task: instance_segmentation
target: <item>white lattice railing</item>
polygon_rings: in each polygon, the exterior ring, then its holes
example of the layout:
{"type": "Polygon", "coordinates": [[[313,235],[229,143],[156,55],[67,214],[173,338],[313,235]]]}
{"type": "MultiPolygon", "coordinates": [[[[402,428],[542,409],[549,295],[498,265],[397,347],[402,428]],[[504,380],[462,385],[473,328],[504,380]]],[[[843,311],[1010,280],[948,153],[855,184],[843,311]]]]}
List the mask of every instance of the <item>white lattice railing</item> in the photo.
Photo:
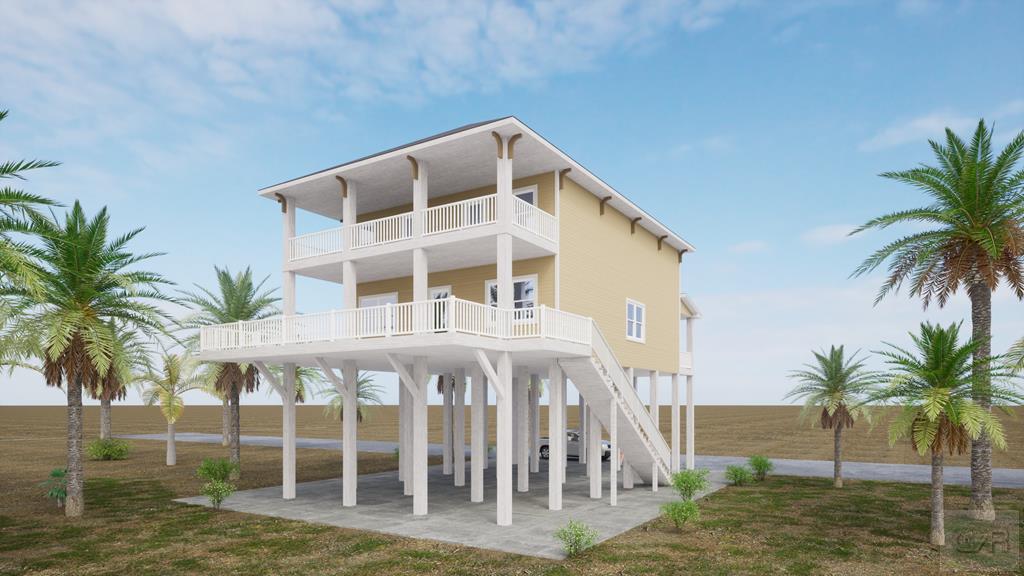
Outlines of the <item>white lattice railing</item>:
{"type": "Polygon", "coordinates": [[[413,237],[413,212],[405,213],[360,223],[344,227],[348,247],[356,249],[409,239],[413,237]]]}
{"type": "Polygon", "coordinates": [[[543,306],[536,308],[502,309],[455,298],[342,310],[337,310],[303,315],[281,316],[265,319],[203,327],[200,332],[201,351],[218,351],[274,345],[320,342],[349,339],[379,338],[448,332],[456,332],[503,339],[526,338],[547,338],[587,345],[591,343],[593,322],[590,318],[543,306]]]}
{"type": "Polygon", "coordinates": [[[553,242],[558,242],[558,219],[554,216],[528,202],[516,197],[513,201],[513,220],[514,224],[539,235],[553,242]]]}
{"type": "Polygon", "coordinates": [[[496,207],[496,195],[490,195],[432,207],[423,212],[423,234],[428,235],[458,230],[497,222],[496,207]]]}
{"type": "Polygon", "coordinates": [[[339,227],[294,237],[289,240],[289,259],[293,261],[306,258],[341,252],[343,248],[343,228],[339,227]]]}

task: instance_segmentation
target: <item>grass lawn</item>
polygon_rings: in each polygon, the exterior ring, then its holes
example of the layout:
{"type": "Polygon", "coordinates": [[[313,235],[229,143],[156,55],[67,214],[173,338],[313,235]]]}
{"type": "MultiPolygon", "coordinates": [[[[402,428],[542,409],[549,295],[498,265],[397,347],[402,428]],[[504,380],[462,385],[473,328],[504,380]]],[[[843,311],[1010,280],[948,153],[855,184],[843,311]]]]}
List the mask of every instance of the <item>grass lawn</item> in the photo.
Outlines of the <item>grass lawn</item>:
{"type": "MultiPolygon", "coordinates": [[[[42,498],[35,484],[45,473],[50,458],[60,456],[61,443],[50,441],[40,457],[28,458],[32,443],[0,442],[0,461],[5,462],[0,484],[0,574],[469,574],[916,574],[939,574],[938,554],[927,545],[928,515],[928,486],[852,481],[842,490],[831,489],[829,480],[777,477],[756,485],[722,490],[702,501],[703,520],[679,533],[665,519],[656,520],[602,544],[569,561],[557,562],[432,542],[176,504],[171,498],[198,493],[198,483],[191,474],[201,457],[223,454],[222,447],[191,444],[179,445],[180,466],[170,469],[163,466],[162,443],[137,441],[129,461],[88,463],[85,518],[70,522],[42,498]],[[31,470],[15,476],[13,470],[31,470]]],[[[245,447],[242,487],[279,484],[279,452],[275,448],[245,447]]],[[[332,476],[338,468],[337,453],[300,449],[298,467],[300,480],[332,476]]],[[[1024,504],[1024,491],[998,490],[997,506],[1019,510],[1024,504]]],[[[368,472],[395,465],[391,455],[361,455],[361,467],[368,472]]],[[[951,487],[946,505],[952,508],[966,507],[967,490],[951,487]]],[[[960,566],[968,573],[977,573],[976,567],[960,566]]]]}

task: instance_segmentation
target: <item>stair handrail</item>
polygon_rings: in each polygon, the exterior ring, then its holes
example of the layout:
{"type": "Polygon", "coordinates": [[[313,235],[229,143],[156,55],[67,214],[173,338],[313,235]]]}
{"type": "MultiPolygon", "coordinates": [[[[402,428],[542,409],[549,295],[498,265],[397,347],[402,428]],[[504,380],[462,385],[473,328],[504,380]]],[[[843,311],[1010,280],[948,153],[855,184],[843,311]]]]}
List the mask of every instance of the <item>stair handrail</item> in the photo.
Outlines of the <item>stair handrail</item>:
{"type": "Polygon", "coordinates": [[[635,417],[634,421],[638,423],[651,446],[659,468],[667,478],[669,474],[669,458],[671,450],[660,431],[656,427],[648,411],[616,358],[596,321],[592,321],[593,335],[591,347],[597,359],[602,365],[620,393],[620,397],[634,414],[647,414],[647,418],[635,417]],[[627,382],[624,387],[618,382],[627,382]]]}

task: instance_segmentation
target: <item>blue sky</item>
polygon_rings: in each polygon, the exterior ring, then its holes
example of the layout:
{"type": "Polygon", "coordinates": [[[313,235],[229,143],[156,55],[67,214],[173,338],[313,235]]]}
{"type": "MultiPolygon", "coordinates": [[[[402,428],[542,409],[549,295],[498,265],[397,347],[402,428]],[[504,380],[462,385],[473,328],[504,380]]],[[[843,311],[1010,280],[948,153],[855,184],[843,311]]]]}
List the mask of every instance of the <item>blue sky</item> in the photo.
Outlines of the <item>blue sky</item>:
{"type": "MultiPolygon", "coordinates": [[[[5,2],[5,34],[0,37],[2,107],[12,111],[0,127],[0,158],[39,157],[61,160],[64,166],[35,174],[25,188],[69,203],[78,197],[91,213],[106,204],[118,229],[146,226],[135,248],[169,252],[150,265],[183,286],[211,283],[213,264],[253,268],[276,286],[280,267],[280,222],[276,204],[255,197],[260,187],[473,121],[514,114],[698,247],[684,262],[682,283],[706,313],[697,330],[697,402],[709,404],[778,403],[790,385],[784,374],[807,359],[810,349],[834,343],[871,350],[883,340],[901,342],[920,320],[956,321],[967,316],[967,297],[961,294],[944,310],[924,311],[904,294],[872,307],[879,278],[847,279],[857,262],[890,236],[878,233],[848,239],[845,232],[876,214],[926,203],[918,192],[877,178],[878,173],[930,160],[926,141],[948,126],[965,133],[982,117],[994,122],[1000,144],[1024,127],[1024,65],[1018,36],[1024,24],[1024,2],[661,1],[553,2],[536,5],[495,2],[338,2],[290,2],[19,3],[5,2]]],[[[1001,350],[1024,333],[1024,307],[1003,288],[994,299],[994,347],[1001,350]]],[[[0,378],[0,403],[63,403],[63,395],[30,375],[0,378]]],[[[304,281],[299,288],[299,308],[310,312],[340,305],[340,289],[304,281]]],[[[260,392],[252,401],[272,401],[260,392]]]]}

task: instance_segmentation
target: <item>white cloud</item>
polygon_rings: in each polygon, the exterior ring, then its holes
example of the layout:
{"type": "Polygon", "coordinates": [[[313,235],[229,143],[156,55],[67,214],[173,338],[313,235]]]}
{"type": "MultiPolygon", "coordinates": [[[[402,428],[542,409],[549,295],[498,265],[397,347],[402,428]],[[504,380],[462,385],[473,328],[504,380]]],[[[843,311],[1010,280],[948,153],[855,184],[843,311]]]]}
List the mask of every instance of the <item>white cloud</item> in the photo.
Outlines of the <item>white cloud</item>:
{"type": "Polygon", "coordinates": [[[922,142],[926,140],[941,137],[947,127],[958,133],[969,129],[977,122],[977,118],[960,115],[950,111],[938,111],[889,126],[870,138],[862,142],[859,147],[862,151],[874,151],[893,147],[912,142],[922,142]]]}
{"type": "Polygon", "coordinates": [[[748,240],[731,245],[728,249],[730,252],[738,254],[748,254],[759,253],[767,251],[769,247],[768,243],[763,240],[748,240]]]}
{"type": "Polygon", "coordinates": [[[828,245],[840,243],[850,239],[849,234],[857,227],[850,224],[831,224],[816,227],[805,231],[801,236],[801,240],[808,244],[821,245],[828,245]]]}

